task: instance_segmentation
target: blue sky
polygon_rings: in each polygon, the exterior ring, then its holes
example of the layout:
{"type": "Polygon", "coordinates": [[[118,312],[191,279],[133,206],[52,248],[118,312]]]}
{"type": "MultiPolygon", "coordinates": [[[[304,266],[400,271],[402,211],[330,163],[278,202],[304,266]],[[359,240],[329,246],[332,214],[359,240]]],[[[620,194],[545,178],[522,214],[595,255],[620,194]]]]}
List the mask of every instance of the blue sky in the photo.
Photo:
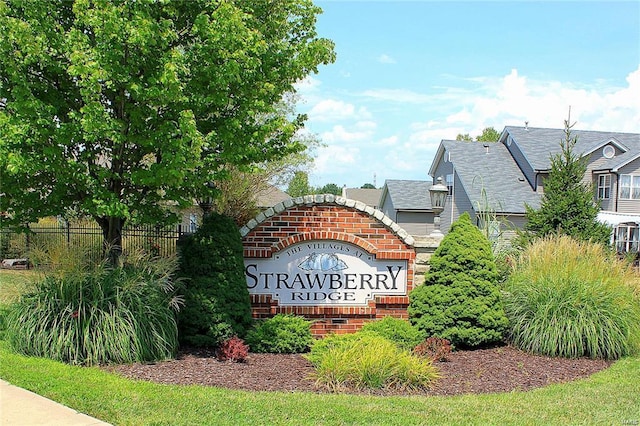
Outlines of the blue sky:
{"type": "Polygon", "coordinates": [[[330,183],[355,187],[374,182],[380,188],[387,179],[430,179],[427,172],[441,139],[454,139],[460,132],[476,137],[486,126],[501,131],[508,125],[540,127],[561,128],[571,106],[571,118],[579,129],[640,132],[640,1],[616,2],[529,2],[339,1],[315,1],[325,11],[317,20],[318,35],[335,41],[337,60],[299,84],[299,110],[308,114],[307,131],[316,134],[325,145],[316,152],[315,165],[309,176],[311,185],[320,186],[330,183]]]}

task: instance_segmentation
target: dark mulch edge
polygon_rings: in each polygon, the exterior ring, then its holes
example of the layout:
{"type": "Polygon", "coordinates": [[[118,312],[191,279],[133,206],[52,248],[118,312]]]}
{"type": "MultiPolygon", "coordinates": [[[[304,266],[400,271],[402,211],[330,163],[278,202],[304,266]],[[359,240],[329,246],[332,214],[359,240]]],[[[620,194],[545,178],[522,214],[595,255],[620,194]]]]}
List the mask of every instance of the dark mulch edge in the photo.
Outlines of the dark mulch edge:
{"type": "MultiPolygon", "coordinates": [[[[502,346],[493,348],[454,352],[447,357],[447,361],[434,363],[442,377],[430,390],[408,391],[400,389],[387,389],[363,392],[353,389],[340,389],[344,393],[363,393],[386,396],[397,395],[453,395],[525,391],[555,383],[562,383],[587,377],[610,366],[613,362],[583,358],[573,359],[544,357],[527,353],[509,346],[502,346]]],[[[319,393],[329,392],[328,388],[317,387],[312,377],[315,368],[300,354],[264,354],[250,353],[245,362],[218,361],[211,350],[184,349],[176,359],[150,364],[140,364],[105,366],[104,369],[128,378],[150,381],[163,384],[212,386],[231,389],[254,391],[312,392],[319,393]]]]}

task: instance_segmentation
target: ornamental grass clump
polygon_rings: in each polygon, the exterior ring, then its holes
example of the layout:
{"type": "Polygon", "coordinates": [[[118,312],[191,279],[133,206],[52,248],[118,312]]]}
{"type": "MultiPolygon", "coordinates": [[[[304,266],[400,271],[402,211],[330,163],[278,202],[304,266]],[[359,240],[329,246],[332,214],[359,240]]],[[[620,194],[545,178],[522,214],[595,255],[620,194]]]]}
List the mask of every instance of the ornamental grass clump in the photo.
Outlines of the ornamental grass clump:
{"type": "Polygon", "coordinates": [[[65,274],[48,275],[36,285],[35,290],[22,296],[19,302],[12,307],[7,317],[6,332],[7,339],[16,351],[23,354],[48,358],[72,364],[93,365],[107,363],[125,363],[155,361],[171,358],[175,355],[178,345],[175,311],[179,306],[179,299],[173,295],[172,275],[176,266],[176,261],[167,259],[151,259],[142,256],[125,258],[123,267],[109,267],[103,264],[84,272],[76,271],[65,274]]]}
{"type": "Polygon", "coordinates": [[[550,356],[616,359],[638,351],[640,340],[640,295],[638,291],[638,278],[626,263],[617,259],[614,253],[607,252],[600,244],[577,241],[567,236],[551,235],[534,242],[521,255],[509,280],[505,283],[504,302],[505,310],[510,320],[508,338],[514,346],[530,352],[550,356]]]}
{"type": "Polygon", "coordinates": [[[409,391],[423,390],[429,388],[440,377],[438,371],[429,360],[412,355],[409,351],[402,350],[394,343],[374,333],[366,332],[361,332],[350,335],[333,335],[315,343],[310,353],[307,357],[316,369],[314,375],[317,384],[324,386],[334,392],[352,388],[361,390],[382,389],[399,389],[409,391]]]}

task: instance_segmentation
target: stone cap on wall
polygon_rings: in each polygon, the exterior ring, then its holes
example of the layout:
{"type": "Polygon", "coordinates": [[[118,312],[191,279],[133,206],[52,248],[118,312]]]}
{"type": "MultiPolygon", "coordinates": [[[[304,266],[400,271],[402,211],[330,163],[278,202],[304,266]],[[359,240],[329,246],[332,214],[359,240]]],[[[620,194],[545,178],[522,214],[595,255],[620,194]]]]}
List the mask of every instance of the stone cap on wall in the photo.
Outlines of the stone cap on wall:
{"type": "Polygon", "coordinates": [[[288,199],[281,202],[267,209],[259,214],[240,229],[241,236],[245,237],[249,232],[268,219],[285,211],[290,208],[297,206],[330,205],[344,206],[350,208],[360,211],[376,219],[386,226],[389,230],[406,244],[413,247],[415,243],[415,239],[390,218],[381,211],[362,202],[330,194],[319,194],[317,195],[310,195],[288,199]]]}

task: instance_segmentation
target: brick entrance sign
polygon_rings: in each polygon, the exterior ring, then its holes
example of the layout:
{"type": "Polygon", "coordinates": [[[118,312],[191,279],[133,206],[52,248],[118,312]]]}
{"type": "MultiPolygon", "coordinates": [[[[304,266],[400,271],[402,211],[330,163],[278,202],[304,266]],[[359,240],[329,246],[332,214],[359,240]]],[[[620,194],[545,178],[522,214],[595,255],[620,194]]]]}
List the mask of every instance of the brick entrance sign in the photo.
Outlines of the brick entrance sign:
{"type": "Polygon", "coordinates": [[[299,315],[313,321],[312,332],[317,338],[330,332],[347,333],[357,331],[365,322],[389,316],[407,319],[408,293],[413,288],[416,256],[413,238],[380,211],[357,201],[331,195],[316,195],[287,200],[263,212],[241,229],[243,240],[247,285],[251,296],[253,318],[269,318],[279,313],[299,315]]]}

